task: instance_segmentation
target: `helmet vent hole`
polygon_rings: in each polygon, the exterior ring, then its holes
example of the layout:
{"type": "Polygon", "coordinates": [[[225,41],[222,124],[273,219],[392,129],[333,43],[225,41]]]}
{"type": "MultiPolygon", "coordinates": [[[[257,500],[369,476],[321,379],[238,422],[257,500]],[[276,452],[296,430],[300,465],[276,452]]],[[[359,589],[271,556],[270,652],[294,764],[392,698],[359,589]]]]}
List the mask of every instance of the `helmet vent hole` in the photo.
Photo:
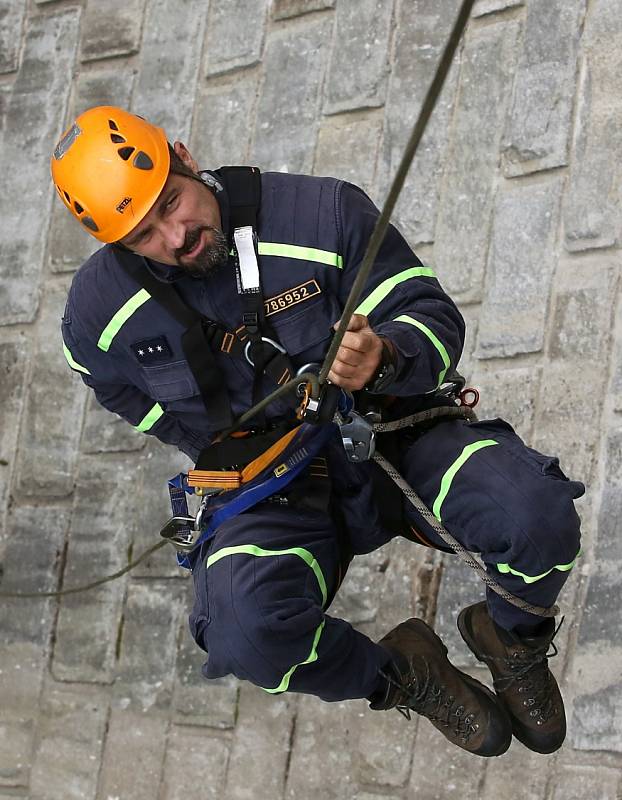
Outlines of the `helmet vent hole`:
{"type": "Polygon", "coordinates": [[[80,220],[84,226],[92,231],[97,232],[100,230],[92,218],[88,216],[83,216],[80,220]]]}
{"type": "Polygon", "coordinates": [[[77,214],[79,215],[83,213],[84,209],[77,201],[74,201],[74,207],[76,211],[77,214]]]}
{"type": "Polygon", "coordinates": [[[71,199],[67,191],[64,191],[64,196],[66,200],[70,205],[71,203],[71,199]]]}
{"type": "Polygon", "coordinates": [[[153,163],[151,159],[147,154],[142,151],[139,151],[133,160],[133,165],[137,168],[143,170],[149,170],[153,168],[153,163]]]}
{"type": "Polygon", "coordinates": [[[118,153],[123,160],[127,161],[132,154],[136,148],[129,146],[123,147],[118,150],[118,153]]]}
{"type": "Polygon", "coordinates": [[[110,129],[113,130],[118,131],[119,129],[115,122],[112,120],[110,119],[108,120],[110,129]]]}
{"type": "Polygon", "coordinates": [[[122,136],[118,134],[111,134],[110,137],[112,142],[115,143],[125,143],[126,139],[122,136]]]}

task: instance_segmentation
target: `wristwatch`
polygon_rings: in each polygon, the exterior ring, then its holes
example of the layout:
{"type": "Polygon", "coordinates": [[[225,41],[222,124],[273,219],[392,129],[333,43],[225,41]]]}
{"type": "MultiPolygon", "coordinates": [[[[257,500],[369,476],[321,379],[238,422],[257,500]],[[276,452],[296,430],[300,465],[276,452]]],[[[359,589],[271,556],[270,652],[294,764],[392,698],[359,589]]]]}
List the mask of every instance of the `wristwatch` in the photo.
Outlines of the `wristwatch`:
{"type": "Polygon", "coordinates": [[[385,339],[381,337],[382,343],[382,353],[379,365],[375,374],[365,387],[366,391],[375,394],[383,393],[386,388],[392,383],[395,378],[396,372],[396,360],[392,349],[385,339]]]}

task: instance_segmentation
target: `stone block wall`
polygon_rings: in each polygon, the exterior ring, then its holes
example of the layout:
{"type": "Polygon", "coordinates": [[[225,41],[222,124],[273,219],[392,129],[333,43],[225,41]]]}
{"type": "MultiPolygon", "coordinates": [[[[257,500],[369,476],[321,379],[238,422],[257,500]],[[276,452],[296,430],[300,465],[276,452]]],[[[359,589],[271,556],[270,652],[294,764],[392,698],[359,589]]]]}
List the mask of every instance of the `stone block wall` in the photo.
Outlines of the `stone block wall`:
{"type": "MultiPolygon", "coordinates": [[[[622,755],[621,543],[622,507],[622,23],[619,0],[477,0],[469,27],[396,210],[394,221],[461,306],[469,327],[462,370],[482,391],[480,416],[504,416],[534,447],[559,455],[564,469],[589,487],[579,506],[584,528],[583,554],[560,601],[567,618],[559,634],[560,654],[553,662],[567,701],[569,737],[557,755],[537,756],[515,742],[505,757],[484,762],[452,748],[426,721],[369,712],[364,702],[328,704],[292,693],[274,697],[230,679],[208,683],[200,675],[201,656],[185,628],[191,588],[169,552],[160,551],[129,576],[84,595],[42,600],[3,600],[0,606],[0,797],[39,800],[175,800],[182,797],[371,800],[620,798],[622,755]]],[[[139,434],[97,405],[63,358],[58,326],[71,276],[94,248],[58,203],[49,178],[48,158],[57,138],[74,116],[93,104],[118,104],[150,118],[189,146],[204,167],[247,162],[269,169],[331,174],[359,183],[381,205],[460,3],[451,0],[0,0],[0,406],[0,589],[30,591],[65,587],[112,572],[153,542],[168,512],[165,479],[188,465],[187,458],[139,434]]],[[[333,610],[375,639],[407,616],[418,615],[435,624],[456,663],[485,679],[484,671],[467,656],[454,628],[458,609],[481,596],[480,582],[454,560],[399,541],[355,562],[333,610]]]]}

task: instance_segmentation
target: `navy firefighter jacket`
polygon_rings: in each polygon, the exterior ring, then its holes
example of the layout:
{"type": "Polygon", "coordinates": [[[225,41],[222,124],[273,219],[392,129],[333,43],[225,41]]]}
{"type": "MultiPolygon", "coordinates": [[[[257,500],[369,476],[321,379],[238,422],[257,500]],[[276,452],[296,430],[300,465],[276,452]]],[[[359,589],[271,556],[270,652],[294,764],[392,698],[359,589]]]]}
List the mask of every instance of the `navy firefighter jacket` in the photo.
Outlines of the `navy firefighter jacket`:
{"type": "MultiPolygon", "coordinates": [[[[184,328],[118,265],[113,247],[107,245],[96,252],[74,275],[62,323],[63,347],[68,363],[95,392],[98,402],[141,431],[176,446],[194,460],[215,436],[217,426],[209,419],[195,379],[184,356],[181,343],[184,328]]],[[[257,225],[259,262],[266,317],[296,369],[310,362],[323,361],[379,212],[362,190],[338,179],[265,172],[262,176],[262,201],[257,225]]],[[[367,315],[375,332],[393,341],[399,358],[395,381],[386,390],[396,396],[420,395],[435,390],[457,364],[463,346],[464,322],[455,305],[443,291],[433,271],[420,262],[397,230],[391,226],[384,240],[356,312],[367,315]]],[[[233,332],[243,323],[233,261],[206,277],[192,277],[179,268],[144,260],[145,265],[159,280],[172,282],[186,304],[233,332]]],[[[253,368],[244,358],[217,352],[216,357],[236,417],[252,406],[253,368]]],[[[228,203],[224,189],[216,192],[225,233],[230,233],[228,203]]],[[[290,406],[280,399],[267,408],[267,419],[282,416],[290,406]]],[[[277,387],[265,377],[264,396],[277,387]]]]}

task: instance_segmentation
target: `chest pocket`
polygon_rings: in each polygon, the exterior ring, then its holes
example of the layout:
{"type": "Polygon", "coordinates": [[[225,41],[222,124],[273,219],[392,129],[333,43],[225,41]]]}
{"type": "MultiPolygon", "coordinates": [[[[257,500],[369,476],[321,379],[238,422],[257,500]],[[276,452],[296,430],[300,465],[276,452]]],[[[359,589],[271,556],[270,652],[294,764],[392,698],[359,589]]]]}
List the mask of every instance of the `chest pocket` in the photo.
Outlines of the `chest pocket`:
{"type": "Polygon", "coordinates": [[[182,360],[150,367],[140,367],[148,389],[148,395],[157,401],[169,402],[200,394],[200,390],[187,362],[182,360]]]}
{"type": "Polygon", "coordinates": [[[289,355],[295,367],[299,367],[306,363],[321,361],[328,350],[334,331],[332,326],[340,319],[341,309],[335,297],[331,295],[325,294],[304,308],[286,317],[275,314],[270,320],[280,342],[289,355]]]}

